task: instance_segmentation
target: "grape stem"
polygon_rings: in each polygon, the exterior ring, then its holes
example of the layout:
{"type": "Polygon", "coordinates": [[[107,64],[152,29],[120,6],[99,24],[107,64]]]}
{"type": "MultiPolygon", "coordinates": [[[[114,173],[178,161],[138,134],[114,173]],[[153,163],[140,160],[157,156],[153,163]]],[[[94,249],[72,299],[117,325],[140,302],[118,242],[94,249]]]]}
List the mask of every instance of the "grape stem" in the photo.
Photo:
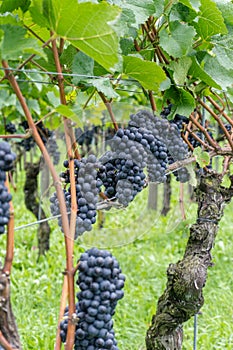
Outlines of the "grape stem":
{"type": "MultiPolygon", "coordinates": [[[[203,147],[208,149],[212,151],[215,149],[213,147],[209,145],[205,142],[199,137],[187,126],[185,126],[185,130],[187,130],[191,136],[197,140],[203,147]]],[[[187,141],[186,139],[183,140],[187,141]]]]}
{"type": "MultiPolygon", "coordinates": [[[[222,109],[216,101],[209,96],[206,96],[206,98],[220,113],[227,121],[233,128],[233,120],[228,116],[224,110],[224,107],[222,109]]],[[[219,99],[223,105],[224,106],[224,103],[221,98],[217,94],[212,91],[212,93],[216,95],[219,99]]]]}
{"type": "Polygon", "coordinates": [[[119,128],[114,115],[113,110],[112,112],[111,100],[107,100],[106,96],[101,92],[99,90],[98,93],[105,105],[111,118],[115,131],[117,131],[119,128]]]}
{"type": "MultiPolygon", "coordinates": [[[[181,136],[185,143],[187,143],[187,144],[191,151],[195,150],[194,149],[194,148],[188,139],[187,133],[184,134],[182,131],[181,136]]],[[[191,130],[190,129],[189,130],[186,126],[185,129],[185,131],[191,130]]]]}
{"type": "Polygon", "coordinates": [[[6,350],[14,350],[8,341],[6,340],[1,331],[0,332],[0,345],[6,350]]]}
{"type": "Polygon", "coordinates": [[[148,93],[151,106],[153,112],[156,112],[157,110],[156,104],[154,99],[153,92],[152,90],[149,90],[148,93]]]}
{"type": "MultiPolygon", "coordinates": [[[[10,275],[11,271],[14,253],[14,209],[12,201],[9,202],[10,208],[10,216],[9,221],[7,227],[7,234],[6,253],[5,260],[3,270],[2,270],[4,274],[10,275]]],[[[9,180],[7,176],[6,184],[5,184],[8,189],[8,192],[10,192],[9,189],[9,180]]]]}
{"type": "MultiPolygon", "coordinates": [[[[171,173],[189,164],[194,163],[196,162],[196,158],[193,156],[191,156],[191,157],[180,160],[173,163],[166,169],[166,175],[171,173]]],[[[216,156],[231,156],[232,158],[232,151],[229,147],[225,147],[218,150],[210,151],[209,154],[210,158],[212,158],[216,156]]]]}
{"type": "Polygon", "coordinates": [[[63,317],[68,295],[68,279],[66,274],[64,277],[62,292],[60,303],[60,308],[58,322],[56,336],[56,340],[54,350],[59,350],[61,349],[61,345],[60,328],[60,322],[61,322],[63,317]]]}
{"type": "Polygon", "coordinates": [[[198,99],[199,103],[209,112],[218,123],[225,135],[229,143],[232,150],[233,150],[233,142],[229,133],[225,127],[222,121],[216,113],[204,102],[199,98],[198,99]]]}
{"type": "Polygon", "coordinates": [[[222,176],[223,176],[227,173],[229,166],[230,162],[232,158],[231,156],[228,156],[224,158],[223,169],[222,176]]]}
{"type": "MultiPolygon", "coordinates": [[[[41,151],[44,157],[46,163],[51,173],[56,191],[60,209],[62,221],[62,226],[65,238],[66,246],[69,252],[67,262],[67,270],[72,272],[72,251],[69,242],[74,242],[70,237],[70,230],[67,212],[65,200],[63,191],[60,179],[52,162],[49,154],[42,140],[34,123],[32,116],[21,91],[16,80],[14,76],[9,69],[7,61],[3,60],[2,64],[5,69],[5,76],[9,81],[22,107],[30,128],[32,132],[32,135],[41,151]]],[[[72,282],[74,279],[72,275],[68,275],[68,279],[70,288],[69,298],[74,301],[74,292],[72,295],[72,282]]],[[[67,348],[69,350],[72,348],[67,348]]]]}
{"type": "MultiPolygon", "coordinates": [[[[191,121],[192,121],[204,135],[208,141],[209,143],[216,151],[220,149],[220,147],[216,141],[211,138],[211,137],[203,126],[199,123],[197,119],[196,120],[192,114],[189,116],[191,121]]],[[[199,102],[202,104],[201,102],[203,101],[199,102]]]]}
{"type": "MultiPolygon", "coordinates": [[[[65,135],[69,164],[70,177],[71,199],[70,229],[70,233],[69,237],[65,235],[66,257],[66,271],[68,283],[68,294],[69,314],[69,318],[71,321],[72,316],[75,312],[75,294],[74,285],[73,262],[74,238],[75,233],[76,217],[77,213],[76,188],[75,184],[74,163],[74,159],[72,149],[72,134],[73,130],[72,130],[70,122],[67,118],[63,117],[65,135]]],[[[60,100],[61,104],[65,105],[67,104],[66,99],[63,81],[62,69],[60,63],[56,40],[52,40],[52,46],[53,54],[57,72],[58,74],[57,76],[60,96],[60,100]]],[[[67,336],[65,348],[67,350],[72,350],[73,348],[74,342],[75,326],[72,322],[68,322],[67,336]]],[[[60,314],[63,309],[63,305],[60,308],[60,314]]]]}

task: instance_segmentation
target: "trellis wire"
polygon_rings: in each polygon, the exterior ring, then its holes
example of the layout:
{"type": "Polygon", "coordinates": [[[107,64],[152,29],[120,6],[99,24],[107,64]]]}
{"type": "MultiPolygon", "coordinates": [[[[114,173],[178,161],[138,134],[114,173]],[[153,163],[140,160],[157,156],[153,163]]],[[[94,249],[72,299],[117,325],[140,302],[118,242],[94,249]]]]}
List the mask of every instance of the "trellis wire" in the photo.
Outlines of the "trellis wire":
{"type": "MultiPolygon", "coordinates": [[[[72,77],[76,77],[92,79],[106,79],[106,78],[110,80],[125,81],[137,82],[137,80],[130,78],[117,78],[109,76],[105,77],[106,76],[101,76],[89,75],[73,73],[62,73],[63,76],[72,77]]],[[[26,69],[10,68],[8,68],[0,67],[0,70],[7,71],[5,70],[9,71],[34,74],[40,74],[53,75],[57,76],[61,74],[60,73],[53,71],[42,71],[26,69]]]]}
{"type": "MultiPolygon", "coordinates": [[[[21,79],[17,79],[18,82],[35,83],[40,84],[44,84],[57,86],[58,85],[57,83],[42,81],[37,80],[21,79]]],[[[117,88],[114,90],[118,91],[122,91],[131,92],[137,94],[144,94],[144,92],[142,91],[136,91],[127,89],[117,88]]]]}
{"type": "MultiPolygon", "coordinates": [[[[108,79],[112,81],[133,82],[139,84],[138,80],[131,78],[118,78],[110,76],[103,76],[89,75],[73,73],[61,73],[65,77],[76,77],[90,79],[108,79]]],[[[9,71],[25,73],[40,74],[53,75],[57,76],[61,74],[53,71],[42,71],[26,69],[10,68],[8,68],[0,67],[0,70],[4,71],[8,70],[9,71]]],[[[34,80],[29,80],[17,79],[17,81],[33,82],[38,83],[46,84],[57,85],[56,82],[46,82],[34,80]]],[[[170,84],[175,86],[182,87],[187,87],[187,85],[183,84],[176,84],[172,83],[170,84]]],[[[227,91],[222,89],[215,89],[218,91],[224,93],[228,92],[227,91]]],[[[126,89],[122,91],[136,92],[134,91],[130,91],[126,89]]]]}

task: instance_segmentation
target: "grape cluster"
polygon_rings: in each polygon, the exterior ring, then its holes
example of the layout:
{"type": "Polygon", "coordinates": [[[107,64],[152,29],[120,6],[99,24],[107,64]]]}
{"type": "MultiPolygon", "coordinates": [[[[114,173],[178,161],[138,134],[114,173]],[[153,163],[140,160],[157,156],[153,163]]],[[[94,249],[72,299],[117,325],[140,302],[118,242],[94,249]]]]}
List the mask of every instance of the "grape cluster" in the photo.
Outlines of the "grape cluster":
{"type": "Polygon", "coordinates": [[[131,116],[131,119],[134,124],[140,127],[143,127],[148,130],[158,139],[164,144],[171,155],[175,161],[182,160],[187,156],[188,152],[188,148],[180,136],[180,134],[176,126],[171,124],[167,120],[158,118],[147,111],[141,111],[136,114],[131,116]]]}
{"type": "MultiPolygon", "coordinates": [[[[178,114],[175,114],[174,118],[169,120],[169,122],[175,125],[179,131],[182,131],[183,127],[184,124],[188,124],[189,120],[190,119],[185,116],[181,115],[177,113],[178,114]]],[[[169,104],[168,106],[164,108],[160,115],[162,116],[160,117],[167,119],[169,115],[171,112],[172,108],[172,104],[169,104]]]]}
{"type": "MultiPolygon", "coordinates": [[[[45,127],[43,123],[41,122],[40,122],[36,124],[37,130],[43,142],[47,149],[51,157],[52,155],[54,165],[58,165],[60,158],[60,153],[56,140],[56,136],[54,132],[45,127]]],[[[31,150],[35,145],[35,143],[34,138],[31,136],[25,139],[23,139],[20,143],[20,145],[24,148],[26,152],[31,150]]],[[[25,120],[19,124],[22,126],[25,131],[27,131],[29,127],[28,122],[25,120]]]]}
{"type": "Polygon", "coordinates": [[[104,186],[105,190],[104,192],[107,197],[112,198],[116,197],[121,204],[127,206],[143,188],[145,185],[145,180],[146,176],[137,164],[136,164],[130,159],[118,158],[114,158],[114,153],[109,151],[100,159],[102,166],[99,170],[98,177],[104,186]]]}
{"type": "MultiPolygon", "coordinates": [[[[44,144],[46,144],[48,139],[51,135],[52,132],[44,126],[42,122],[38,122],[40,123],[36,124],[37,130],[44,144]]],[[[20,144],[26,150],[24,151],[29,151],[35,146],[35,142],[32,136],[22,140],[20,144]]],[[[25,120],[19,124],[21,125],[26,132],[29,128],[28,122],[25,120]]]]}
{"type": "Polygon", "coordinates": [[[54,132],[52,131],[51,130],[50,135],[46,144],[46,147],[48,152],[53,159],[53,164],[56,165],[59,163],[60,159],[60,152],[56,141],[56,137],[54,132]]]}
{"type": "MultiPolygon", "coordinates": [[[[167,149],[165,144],[160,140],[149,130],[135,123],[134,116],[131,116],[131,118],[126,129],[118,129],[115,136],[111,139],[110,145],[113,153],[112,158],[123,160],[133,161],[134,165],[139,166],[139,172],[142,173],[143,169],[147,166],[149,180],[151,181],[164,182],[166,178],[165,173],[167,162],[167,149]]],[[[135,174],[136,180],[132,182],[137,184],[139,180],[137,176],[141,176],[141,174],[135,174]]],[[[127,192],[129,193],[129,185],[126,185],[127,192]]],[[[130,194],[128,198],[133,197],[130,194]]],[[[132,172],[132,169],[128,170],[132,172]]],[[[123,188],[121,192],[123,193],[123,188]]],[[[131,177],[133,174],[130,174],[131,177]]]]}
{"type": "Polygon", "coordinates": [[[8,223],[10,214],[10,207],[9,203],[12,198],[11,194],[8,191],[7,187],[5,186],[6,176],[6,171],[8,171],[12,169],[13,168],[13,164],[16,157],[15,153],[11,152],[11,149],[9,143],[2,141],[4,142],[0,142],[0,234],[3,234],[5,231],[5,225],[8,223]]]}
{"type": "Polygon", "coordinates": [[[176,114],[174,118],[175,119],[170,120],[170,123],[174,125],[176,125],[177,129],[181,132],[183,129],[184,124],[188,124],[189,120],[188,118],[179,114],[176,114]]]}
{"type": "MultiPolygon", "coordinates": [[[[75,172],[76,194],[76,198],[78,209],[76,220],[76,225],[75,238],[81,235],[86,231],[90,231],[92,229],[92,225],[96,222],[96,205],[98,200],[98,196],[99,190],[97,179],[97,173],[98,163],[96,158],[94,155],[90,155],[86,158],[84,158],[80,161],[76,159],[74,160],[75,172]]],[[[51,211],[54,216],[60,214],[59,203],[55,192],[50,199],[51,205],[51,211]]],[[[70,186],[66,189],[64,189],[64,194],[67,210],[69,213],[71,209],[71,188],[70,186]]],[[[61,177],[65,182],[66,184],[70,184],[70,177],[69,162],[65,160],[64,165],[68,170],[62,173],[61,172],[61,177]]],[[[61,217],[58,220],[59,225],[61,226],[61,217]]]]}
{"type": "MultiPolygon", "coordinates": [[[[83,233],[92,229],[92,225],[96,222],[96,210],[98,199],[98,195],[103,185],[105,195],[112,200],[117,199],[120,204],[127,206],[143,188],[146,184],[146,177],[143,171],[146,166],[147,168],[149,181],[153,181],[161,183],[166,181],[166,169],[169,161],[183,160],[187,155],[188,150],[186,145],[180,136],[180,132],[175,123],[170,123],[166,120],[155,116],[147,111],[141,111],[131,116],[127,127],[118,129],[114,136],[110,139],[109,144],[111,150],[106,152],[98,161],[94,155],[90,155],[80,161],[74,159],[75,167],[76,199],[78,207],[76,222],[76,227],[75,238],[83,233]]],[[[61,176],[66,184],[64,191],[64,195],[68,213],[70,212],[71,204],[71,187],[66,185],[70,183],[69,162],[65,161],[64,166],[68,168],[61,176]]],[[[54,216],[60,214],[57,196],[54,194],[51,198],[51,211],[54,216]]],[[[178,171],[179,180],[182,182],[188,181],[189,177],[188,171],[185,168],[178,171]]],[[[80,141],[81,135],[81,129],[76,129],[76,135],[80,141]]],[[[61,227],[61,219],[59,219],[59,224],[61,227]]]]}
{"type": "MultiPolygon", "coordinates": [[[[117,344],[114,333],[112,316],[114,315],[117,303],[124,295],[123,290],[125,278],[115,257],[109,252],[105,250],[100,250],[96,248],[91,248],[81,255],[78,268],[79,272],[77,283],[81,291],[77,293],[78,301],[76,305],[76,314],[78,320],[75,333],[75,350],[118,350],[117,344]]],[[[67,322],[68,310],[67,308],[64,319],[60,324],[60,334],[62,342],[66,341],[67,330],[68,320],[67,322]]]]}
{"type": "Polygon", "coordinates": [[[0,143],[0,170],[3,171],[7,171],[12,170],[13,166],[13,164],[16,158],[16,154],[12,152],[11,153],[11,149],[10,144],[4,141],[3,141],[1,142],[0,143]]]}
{"type": "Polygon", "coordinates": [[[14,134],[16,131],[16,126],[11,122],[10,122],[6,124],[5,127],[5,131],[11,134],[14,134]]]}

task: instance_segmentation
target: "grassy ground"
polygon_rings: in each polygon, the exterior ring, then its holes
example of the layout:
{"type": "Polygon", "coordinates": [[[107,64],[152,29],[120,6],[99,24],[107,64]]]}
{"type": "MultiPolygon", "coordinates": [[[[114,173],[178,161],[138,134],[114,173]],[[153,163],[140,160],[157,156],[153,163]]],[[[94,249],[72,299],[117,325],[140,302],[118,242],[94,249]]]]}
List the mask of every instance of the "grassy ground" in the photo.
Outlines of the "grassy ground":
{"type": "MultiPolygon", "coordinates": [[[[158,298],[162,293],[166,283],[166,270],[170,262],[175,262],[182,257],[188,236],[188,227],[195,219],[196,206],[188,201],[186,208],[188,219],[184,222],[180,221],[179,206],[174,192],[172,202],[172,210],[168,217],[164,218],[155,213],[150,213],[146,208],[147,192],[146,189],[126,211],[113,211],[106,213],[106,228],[100,232],[96,228],[75,244],[75,258],[79,259],[80,253],[91,246],[104,247],[109,249],[117,258],[126,277],[125,296],[118,304],[115,317],[115,330],[120,350],[145,350],[144,338],[152,316],[155,311],[158,298]]],[[[58,314],[62,283],[62,272],[65,267],[65,258],[63,237],[54,220],[51,224],[53,230],[51,237],[51,249],[45,256],[38,259],[36,232],[36,226],[16,231],[15,244],[15,255],[12,274],[12,303],[24,349],[53,349],[58,314]]],[[[224,219],[221,223],[220,228],[213,251],[214,267],[210,269],[206,286],[204,291],[205,299],[205,304],[198,318],[198,350],[233,349],[232,324],[233,310],[232,301],[233,297],[232,260],[232,204],[226,208],[224,219]]],[[[16,226],[36,220],[25,208],[19,182],[18,190],[14,195],[16,226]]],[[[183,350],[193,349],[193,318],[184,325],[184,337],[183,350]]],[[[4,255],[5,239],[1,236],[0,250],[2,259],[4,255]]]]}

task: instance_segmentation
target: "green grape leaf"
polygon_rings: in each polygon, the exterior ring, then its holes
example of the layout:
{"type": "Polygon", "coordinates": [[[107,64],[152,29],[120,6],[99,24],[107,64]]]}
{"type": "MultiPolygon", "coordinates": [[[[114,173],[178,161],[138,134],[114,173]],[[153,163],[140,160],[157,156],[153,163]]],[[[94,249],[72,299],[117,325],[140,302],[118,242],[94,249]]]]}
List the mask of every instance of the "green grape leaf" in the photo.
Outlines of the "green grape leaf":
{"type": "Polygon", "coordinates": [[[230,188],[231,184],[231,181],[228,175],[226,174],[225,174],[222,179],[221,186],[225,187],[226,188],[230,188]]]}
{"type": "Polygon", "coordinates": [[[43,7],[44,1],[38,0],[32,0],[32,6],[30,6],[29,10],[32,18],[35,24],[39,25],[40,27],[44,27],[49,28],[49,22],[47,17],[46,14],[43,13],[43,7]]]}
{"type": "Polygon", "coordinates": [[[93,59],[82,52],[78,52],[74,57],[73,63],[72,66],[72,70],[73,74],[81,75],[79,76],[74,76],[72,80],[73,84],[75,84],[77,85],[80,81],[85,80],[86,80],[86,75],[91,76],[93,76],[94,62],[94,60],[93,59]]]}
{"type": "Polygon", "coordinates": [[[38,101],[34,99],[29,99],[27,102],[29,109],[34,112],[38,115],[42,114],[41,113],[41,111],[38,101]]]}
{"type": "Polygon", "coordinates": [[[1,26],[5,24],[18,25],[18,23],[16,18],[13,14],[9,13],[5,14],[0,14],[0,24],[1,26]]]}
{"type": "Polygon", "coordinates": [[[77,49],[72,45],[68,45],[68,47],[64,49],[60,57],[60,61],[62,65],[66,67],[66,69],[71,70],[72,70],[72,67],[75,55],[77,54],[77,49]]]}
{"type": "Polygon", "coordinates": [[[16,0],[18,1],[12,0],[4,0],[1,5],[0,8],[0,12],[2,13],[7,12],[11,12],[20,7],[24,12],[27,10],[30,4],[30,0],[16,0]]]}
{"type": "Polygon", "coordinates": [[[216,83],[216,82],[201,66],[197,60],[194,56],[190,59],[192,59],[192,64],[188,72],[188,74],[195,78],[197,78],[204,82],[209,86],[211,86],[215,88],[220,89],[220,85],[216,83]]]}
{"type": "Polygon", "coordinates": [[[178,21],[192,24],[193,20],[197,17],[197,12],[193,9],[191,8],[186,6],[179,2],[179,3],[173,6],[171,11],[169,17],[170,22],[174,21],[178,21]]]}
{"type": "Polygon", "coordinates": [[[231,162],[229,165],[229,171],[230,175],[233,175],[233,165],[231,162]]]}
{"type": "Polygon", "coordinates": [[[42,48],[38,44],[36,39],[32,38],[26,37],[26,33],[27,33],[26,29],[19,26],[3,25],[1,28],[4,33],[3,37],[0,43],[0,54],[2,59],[7,60],[18,60],[20,56],[24,53],[36,54],[44,57],[45,56],[42,48]]]}
{"type": "Polygon", "coordinates": [[[226,24],[228,24],[233,25],[233,4],[231,0],[215,0],[215,2],[220,10],[222,14],[226,24]]]}
{"type": "Polygon", "coordinates": [[[76,47],[87,55],[91,57],[104,67],[109,70],[117,64],[119,59],[118,54],[119,44],[117,36],[110,23],[116,20],[120,13],[120,9],[117,7],[104,2],[97,4],[87,2],[78,4],[76,0],[65,0],[61,1],[53,0],[43,0],[44,9],[44,14],[48,19],[50,27],[54,31],[56,35],[60,36],[69,41],[76,47]]]}
{"type": "Polygon", "coordinates": [[[115,98],[119,96],[115,91],[112,86],[109,79],[107,78],[103,78],[101,79],[92,79],[88,81],[92,84],[90,85],[94,86],[99,92],[101,92],[108,98],[115,98]]]}
{"type": "Polygon", "coordinates": [[[69,106],[61,104],[55,108],[55,111],[65,117],[72,120],[73,121],[81,127],[82,126],[82,122],[79,115],[72,110],[69,106]]]}
{"type": "Polygon", "coordinates": [[[193,10],[194,9],[196,11],[198,11],[200,6],[200,0],[180,0],[181,3],[186,6],[193,10]]]}
{"type": "Polygon", "coordinates": [[[45,69],[50,72],[56,72],[56,68],[54,60],[53,51],[48,48],[44,48],[44,51],[45,57],[40,57],[36,56],[34,59],[35,61],[45,69]]]}
{"type": "Polygon", "coordinates": [[[170,33],[168,33],[166,29],[162,30],[160,34],[160,44],[163,49],[171,56],[176,58],[184,56],[192,49],[193,39],[196,34],[196,33],[195,29],[187,24],[181,23],[178,21],[172,21],[174,22],[170,22],[170,33]]]}
{"type": "Polygon", "coordinates": [[[228,70],[232,70],[233,68],[233,40],[232,35],[228,35],[219,38],[215,38],[212,42],[214,45],[214,49],[213,47],[212,51],[220,65],[224,67],[224,68],[228,70]]]}
{"type": "Polygon", "coordinates": [[[155,17],[159,17],[163,12],[163,3],[159,0],[143,0],[145,1],[137,0],[127,0],[129,1],[121,0],[116,0],[112,2],[124,10],[128,10],[132,12],[134,15],[134,22],[136,23],[131,22],[131,25],[137,27],[148,19],[148,17],[152,15],[155,17]]]}
{"type": "Polygon", "coordinates": [[[197,23],[194,23],[195,29],[196,27],[197,32],[201,37],[203,40],[207,40],[212,36],[216,34],[227,34],[227,29],[224,23],[224,20],[221,12],[218,8],[216,4],[211,0],[201,0],[201,4],[199,17],[197,23]]]}
{"type": "Polygon", "coordinates": [[[1,109],[5,107],[15,105],[16,101],[16,95],[12,94],[9,94],[9,91],[5,89],[1,89],[0,98],[0,107],[1,109]]]}
{"type": "Polygon", "coordinates": [[[224,90],[232,86],[232,83],[233,69],[228,69],[220,64],[218,60],[214,57],[213,57],[209,55],[205,57],[205,72],[224,90]]]}
{"type": "Polygon", "coordinates": [[[169,66],[170,67],[171,67],[174,73],[173,72],[173,77],[176,84],[181,85],[183,85],[185,82],[187,78],[187,74],[190,67],[192,63],[192,61],[190,57],[182,56],[179,60],[175,61],[172,61],[169,66]]]}
{"type": "Polygon", "coordinates": [[[135,16],[132,10],[126,8],[122,8],[122,11],[118,20],[117,23],[114,23],[114,29],[118,35],[120,37],[127,36],[131,37],[130,32],[135,24],[136,20],[135,21],[135,16]]]}
{"type": "Polygon", "coordinates": [[[154,91],[158,91],[162,82],[166,80],[166,75],[162,68],[154,62],[142,60],[143,59],[133,56],[124,56],[123,59],[123,69],[124,73],[130,76],[135,79],[146,89],[152,90],[154,91]]]}
{"type": "Polygon", "coordinates": [[[166,89],[164,96],[164,100],[169,100],[174,103],[175,108],[173,114],[178,114],[183,115],[188,117],[193,111],[195,107],[195,100],[193,96],[187,91],[182,88],[174,87],[176,86],[171,86],[167,91],[166,89]]]}
{"type": "Polygon", "coordinates": [[[193,154],[195,157],[197,162],[201,168],[203,168],[208,165],[210,164],[210,158],[209,153],[206,152],[202,150],[203,149],[199,146],[194,149],[193,154]]]}

